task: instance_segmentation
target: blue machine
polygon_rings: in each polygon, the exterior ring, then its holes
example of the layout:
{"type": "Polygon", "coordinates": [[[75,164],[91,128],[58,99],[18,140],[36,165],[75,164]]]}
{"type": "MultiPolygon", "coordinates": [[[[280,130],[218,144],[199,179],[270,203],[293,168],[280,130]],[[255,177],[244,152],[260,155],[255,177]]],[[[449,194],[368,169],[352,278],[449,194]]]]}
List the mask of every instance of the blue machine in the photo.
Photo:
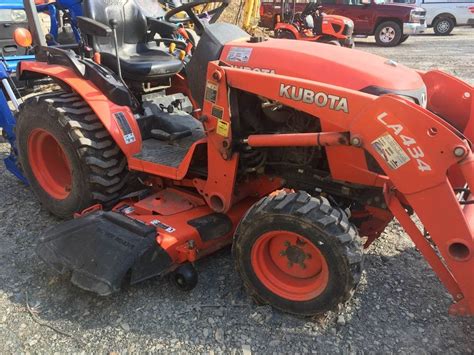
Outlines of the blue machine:
{"type": "MultiPolygon", "coordinates": [[[[34,55],[9,55],[6,53],[0,53],[0,126],[3,135],[11,146],[11,150],[9,156],[3,160],[9,171],[24,183],[29,184],[23,175],[19,166],[15,142],[16,141],[15,130],[15,120],[14,113],[17,109],[19,104],[19,94],[15,89],[14,78],[18,62],[35,59],[34,55]]],[[[55,45],[54,41],[58,39],[58,32],[61,24],[59,14],[60,9],[70,23],[76,41],[80,42],[80,34],[77,26],[76,17],[82,15],[81,0],[56,0],[56,2],[37,6],[38,12],[48,12],[50,19],[50,33],[54,39],[48,45],[55,45]]],[[[0,0],[0,10],[24,10],[23,0],[0,0]]],[[[18,23],[14,24],[18,26],[23,27],[25,25],[18,23]]]]}
{"type": "MultiPolygon", "coordinates": [[[[8,170],[23,182],[27,182],[18,166],[15,142],[15,123],[14,112],[17,108],[19,104],[18,99],[19,94],[15,91],[12,79],[14,77],[18,62],[28,60],[34,60],[34,55],[17,55],[17,50],[14,55],[8,55],[8,53],[1,53],[0,62],[0,128],[2,128],[2,133],[11,146],[11,150],[10,154],[4,161],[8,170]]],[[[24,9],[22,0],[7,0],[5,1],[0,1],[0,11],[11,11],[11,23],[7,22],[8,26],[3,26],[11,32],[15,27],[24,27],[27,23],[26,18],[26,14],[22,15],[22,10],[24,9]],[[25,21],[22,20],[22,16],[25,16],[25,21]]],[[[10,48],[13,43],[13,38],[10,42],[5,35],[12,35],[4,33],[4,41],[6,46],[10,48]]]]}
{"type": "MultiPolygon", "coordinates": [[[[82,16],[82,8],[81,4],[82,0],[56,0],[55,2],[49,3],[42,5],[37,5],[38,12],[45,12],[49,13],[50,19],[50,33],[55,40],[59,39],[58,38],[58,33],[60,26],[60,20],[58,10],[62,10],[65,15],[70,23],[76,42],[80,43],[80,35],[77,24],[77,16],[82,16]]],[[[50,45],[54,45],[56,43],[47,43],[50,45]]]]}
{"type": "Polygon", "coordinates": [[[17,28],[26,27],[28,26],[28,22],[26,14],[23,8],[23,2],[20,0],[0,0],[0,50],[5,56],[18,55],[22,55],[26,53],[25,48],[20,48],[13,42],[13,33],[17,28]]]}
{"type": "MultiPolygon", "coordinates": [[[[29,184],[21,172],[18,162],[15,141],[16,140],[14,126],[15,128],[15,121],[14,114],[8,103],[8,99],[16,110],[18,107],[19,103],[14,91],[10,82],[10,77],[12,73],[12,68],[16,68],[16,64],[19,60],[23,60],[16,57],[7,57],[0,61],[0,79],[3,90],[0,91],[0,126],[3,130],[3,135],[7,140],[11,147],[10,155],[4,159],[5,164],[8,170],[24,183],[29,184]]],[[[28,59],[31,59],[31,56],[24,56],[28,59]]]]}
{"type": "MultiPolygon", "coordinates": [[[[80,42],[80,34],[77,25],[77,16],[82,16],[82,0],[55,0],[57,1],[37,5],[37,11],[39,12],[48,13],[50,20],[50,33],[55,41],[58,39],[59,29],[66,21],[70,23],[76,42],[80,42]],[[61,16],[60,9],[62,12],[62,16],[61,16]]],[[[7,26],[13,31],[19,25],[21,27],[26,27],[28,22],[27,23],[26,13],[20,10],[24,10],[23,0],[0,0],[0,10],[12,10],[12,21],[7,26]]],[[[55,44],[53,41],[48,44],[55,44]]],[[[4,16],[8,16],[8,14],[4,14],[4,16]]]]}

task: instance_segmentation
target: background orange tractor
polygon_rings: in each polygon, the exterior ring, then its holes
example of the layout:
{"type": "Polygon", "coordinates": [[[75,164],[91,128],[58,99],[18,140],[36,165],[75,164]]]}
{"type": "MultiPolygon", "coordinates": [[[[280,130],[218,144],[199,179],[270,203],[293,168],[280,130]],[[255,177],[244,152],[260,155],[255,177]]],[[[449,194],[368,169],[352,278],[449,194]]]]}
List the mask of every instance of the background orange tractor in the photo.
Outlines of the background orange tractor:
{"type": "Polygon", "coordinates": [[[296,0],[293,0],[292,8],[287,1],[282,1],[281,8],[281,14],[277,16],[277,21],[274,28],[275,38],[293,39],[326,43],[350,48],[354,47],[354,42],[352,36],[354,25],[353,21],[347,17],[335,15],[330,15],[323,13],[323,7],[316,2],[309,2],[301,13],[295,11],[296,0]]]}
{"type": "Polygon", "coordinates": [[[62,89],[27,99],[20,107],[16,129],[19,159],[32,188],[42,205],[60,218],[77,217],[45,231],[36,249],[42,259],[60,272],[71,271],[73,284],[105,296],[118,290],[126,277],[132,284],[151,277],[170,273],[178,286],[188,290],[198,282],[193,262],[231,243],[235,264],[248,291],[256,300],[288,312],[307,316],[324,312],[349,299],[362,274],[363,247],[373,242],[395,216],[455,299],[451,313],[474,314],[474,241],[474,207],[471,190],[474,185],[474,155],[470,144],[474,136],[473,87],[439,71],[418,72],[381,57],[317,43],[250,37],[235,25],[213,23],[227,5],[225,0],[197,1],[169,11],[164,21],[145,16],[132,0],[84,1],[84,15],[77,22],[88,42],[71,49],[45,46],[33,0],[25,0],[37,62],[21,62],[18,72],[22,79],[50,76],[62,89]],[[220,3],[209,22],[203,23],[192,9],[209,2],[220,3]],[[200,40],[192,42],[173,22],[192,22],[200,40]],[[424,228],[422,233],[410,217],[416,213],[424,228]],[[175,32],[181,32],[185,41],[175,39],[175,32]],[[188,17],[175,18],[183,10],[188,17]]]}

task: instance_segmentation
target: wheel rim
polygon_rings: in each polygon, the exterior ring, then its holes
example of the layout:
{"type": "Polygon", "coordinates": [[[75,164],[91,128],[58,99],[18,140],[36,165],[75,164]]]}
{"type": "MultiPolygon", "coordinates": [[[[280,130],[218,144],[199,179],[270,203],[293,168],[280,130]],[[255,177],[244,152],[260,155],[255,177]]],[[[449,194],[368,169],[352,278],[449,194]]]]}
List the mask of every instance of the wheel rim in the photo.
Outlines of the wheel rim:
{"type": "Polygon", "coordinates": [[[450,26],[448,21],[445,20],[438,22],[437,27],[438,31],[442,33],[446,33],[449,29],[450,26]]]}
{"type": "Polygon", "coordinates": [[[178,287],[183,288],[185,288],[187,286],[185,278],[181,275],[176,275],[175,277],[175,281],[178,287]]]}
{"type": "Polygon", "coordinates": [[[384,27],[380,32],[379,37],[382,42],[386,43],[390,43],[394,39],[396,34],[395,30],[391,27],[384,27]]]}
{"type": "Polygon", "coordinates": [[[273,293],[283,298],[294,301],[305,301],[310,300],[320,295],[324,290],[328,283],[329,275],[328,266],[325,258],[317,247],[306,238],[296,233],[285,231],[270,231],[259,237],[253,246],[251,252],[251,259],[252,267],[257,277],[264,285],[268,289],[273,293]]]}
{"type": "Polygon", "coordinates": [[[69,161],[66,156],[64,150],[54,136],[42,129],[36,129],[31,132],[28,141],[28,157],[29,163],[35,177],[42,189],[55,199],[64,199],[68,197],[70,193],[72,182],[72,174],[69,161]]]}

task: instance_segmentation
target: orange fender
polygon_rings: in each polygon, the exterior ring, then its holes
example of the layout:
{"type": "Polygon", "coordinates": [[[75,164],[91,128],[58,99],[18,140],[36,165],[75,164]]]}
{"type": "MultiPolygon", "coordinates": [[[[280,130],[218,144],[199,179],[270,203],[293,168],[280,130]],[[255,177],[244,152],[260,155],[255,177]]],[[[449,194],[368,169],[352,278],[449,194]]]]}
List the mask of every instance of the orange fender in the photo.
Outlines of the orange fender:
{"type": "Polygon", "coordinates": [[[280,22],[276,24],[274,29],[275,31],[280,30],[285,30],[289,31],[294,35],[296,39],[300,39],[300,35],[296,27],[291,24],[286,23],[282,22],[280,22]]]}
{"type": "Polygon", "coordinates": [[[42,62],[20,62],[19,69],[20,74],[26,71],[38,73],[54,78],[63,82],[84,99],[95,113],[124,154],[129,158],[133,155],[141,151],[142,140],[138,125],[130,108],[126,106],[120,106],[112,102],[90,81],[79,76],[71,69],[60,65],[50,64],[42,62]],[[129,132],[124,132],[119,124],[117,114],[123,113],[120,116],[124,117],[132,131],[133,137],[132,139],[129,132]]]}

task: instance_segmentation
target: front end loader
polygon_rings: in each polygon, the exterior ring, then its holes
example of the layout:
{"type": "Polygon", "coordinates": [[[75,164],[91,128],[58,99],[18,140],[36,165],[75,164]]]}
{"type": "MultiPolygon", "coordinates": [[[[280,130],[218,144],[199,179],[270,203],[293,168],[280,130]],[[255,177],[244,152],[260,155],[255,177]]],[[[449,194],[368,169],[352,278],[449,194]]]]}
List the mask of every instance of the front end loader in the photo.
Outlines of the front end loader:
{"type": "Polygon", "coordinates": [[[119,0],[105,4],[97,0],[84,1],[84,17],[78,17],[78,25],[86,41],[75,50],[45,46],[33,0],[25,0],[37,61],[20,63],[20,78],[44,76],[54,79],[60,90],[31,97],[20,106],[16,124],[18,158],[31,187],[44,207],[61,218],[76,217],[44,231],[36,247],[40,258],[60,272],[70,272],[73,284],[104,296],[119,290],[124,280],[133,283],[170,273],[177,286],[186,290],[195,286],[197,278],[194,262],[230,244],[237,269],[249,294],[256,300],[293,314],[312,315],[332,310],[350,298],[362,275],[363,249],[373,242],[395,216],[453,297],[452,314],[474,314],[474,208],[472,190],[474,183],[474,122],[473,87],[440,71],[418,72],[376,55],[323,44],[252,37],[234,25],[214,22],[228,3],[224,0],[196,1],[169,11],[164,20],[145,17],[133,0],[119,0]],[[214,17],[204,23],[192,10],[208,2],[218,2],[214,17]],[[173,37],[182,21],[192,23],[200,40],[173,37]]]}

